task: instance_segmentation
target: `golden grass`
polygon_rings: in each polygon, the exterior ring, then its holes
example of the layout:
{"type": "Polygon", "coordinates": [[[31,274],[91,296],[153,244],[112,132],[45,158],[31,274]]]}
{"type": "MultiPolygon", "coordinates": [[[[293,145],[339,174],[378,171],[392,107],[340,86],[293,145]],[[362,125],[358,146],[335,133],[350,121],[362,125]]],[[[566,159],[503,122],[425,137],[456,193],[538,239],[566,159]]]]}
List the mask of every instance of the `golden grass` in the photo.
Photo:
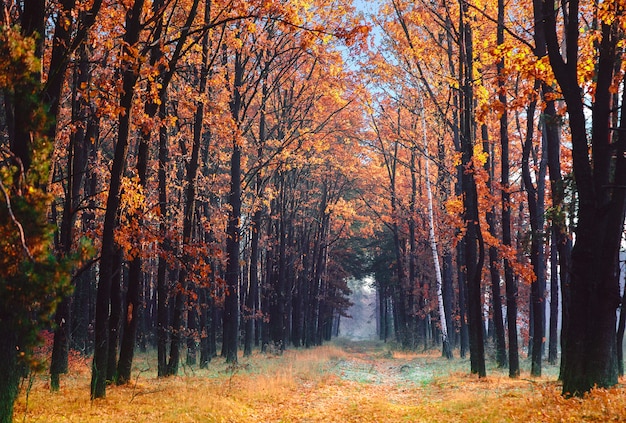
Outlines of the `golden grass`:
{"type": "Polygon", "coordinates": [[[89,362],[75,367],[63,380],[60,393],[50,393],[44,375],[37,376],[26,400],[26,389],[22,391],[16,406],[15,421],[42,422],[347,422],[591,422],[626,421],[626,389],[622,386],[609,390],[596,390],[585,399],[565,399],[560,396],[560,386],[551,378],[530,379],[526,376],[515,380],[509,379],[504,372],[491,369],[488,378],[479,379],[466,373],[467,361],[456,360],[452,364],[434,354],[401,353],[374,346],[356,347],[345,344],[326,346],[308,350],[287,351],[281,357],[257,354],[250,358],[241,358],[238,367],[229,366],[221,359],[215,359],[206,370],[184,368],[180,376],[164,379],[156,379],[153,358],[144,356],[138,362],[133,383],[123,387],[109,386],[106,399],[89,401],[89,362]],[[363,372],[375,372],[378,378],[373,382],[361,382],[363,372]]]}

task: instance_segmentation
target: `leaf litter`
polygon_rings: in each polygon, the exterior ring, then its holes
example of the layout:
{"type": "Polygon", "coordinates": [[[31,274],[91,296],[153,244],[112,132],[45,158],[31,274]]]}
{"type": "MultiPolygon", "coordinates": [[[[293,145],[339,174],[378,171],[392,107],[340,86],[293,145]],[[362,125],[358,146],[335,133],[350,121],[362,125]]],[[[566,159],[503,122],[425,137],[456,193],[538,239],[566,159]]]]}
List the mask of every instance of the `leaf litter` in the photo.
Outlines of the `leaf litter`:
{"type": "Polygon", "coordinates": [[[208,369],[186,368],[179,376],[162,379],[156,377],[156,357],[149,355],[141,357],[132,383],[124,386],[110,386],[105,400],[89,401],[89,373],[82,369],[72,369],[69,375],[63,376],[61,393],[50,393],[46,374],[37,375],[28,396],[22,391],[16,405],[15,421],[32,422],[227,422],[294,423],[323,422],[434,422],[626,422],[626,390],[623,385],[607,390],[595,390],[584,399],[564,399],[560,394],[560,385],[556,381],[557,367],[546,366],[546,376],[531,380],[526,369],[518,380],[508,378],[506,369],[489,368],[488,377],[480,379],[468,373],[469,363],[467,359],[446,360],[436,351],[422,353],[395,351],[388,344],[340,341],[323,347],[287,351],[281,355],[256,353],[250,358],[241,357],[239,365],[233,367],[218,357],[211,362],[208,369]]]}

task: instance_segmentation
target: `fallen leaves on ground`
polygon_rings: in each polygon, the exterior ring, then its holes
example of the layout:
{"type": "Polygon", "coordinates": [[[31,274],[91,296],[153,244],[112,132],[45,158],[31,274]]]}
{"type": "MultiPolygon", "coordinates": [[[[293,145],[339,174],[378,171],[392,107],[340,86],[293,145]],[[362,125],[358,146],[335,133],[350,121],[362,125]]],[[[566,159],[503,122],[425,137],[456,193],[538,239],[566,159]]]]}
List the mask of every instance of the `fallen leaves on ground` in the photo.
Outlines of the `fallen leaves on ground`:
{"type": "Polygon", "coordinates": [[[553,375],[532,379],[524,375],[517,379],[507,378],[505,370],[491,369],[487,378],[480,379],[463,371],[469,367],[467,360],[448,361],[435,354],[402,353],[390,351],[383,343],[356,344],[344,343],[314,349],[288,351],[281,356],[257,354],[249,358],[241,358],[238,367],[229,366],[220,358],[214,359],[207,369],[184,367],[179,376],[162,379],[155,377],[153,357],[148,355],[137,361],[133,382],[124,386],[109,386],[106,399],[89,401],[89,372],[77,368],[63,378],[61,392],[50,393],[45,375],[35,376],[31,390],[22,389],[15,411],[15,421],[34,422],[230,422],[236,423],[251,422],[301,423],[316,422],[608,422],[626,421],[626,389],[623,385],[607,390],[595,390],[584,399],[565,399],[560,394],[560,386],[553,375]]]}

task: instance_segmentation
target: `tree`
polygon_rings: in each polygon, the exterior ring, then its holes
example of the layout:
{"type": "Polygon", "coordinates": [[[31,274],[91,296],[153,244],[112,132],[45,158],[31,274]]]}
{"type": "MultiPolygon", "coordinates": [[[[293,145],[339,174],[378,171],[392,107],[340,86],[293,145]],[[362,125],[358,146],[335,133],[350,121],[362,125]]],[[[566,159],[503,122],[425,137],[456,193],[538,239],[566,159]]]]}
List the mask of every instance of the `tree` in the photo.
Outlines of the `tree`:
{"type": "Polygon", "coordinates": [[[122,177],[126,163],[130,133],[132,102],[136,83],[139,76],[138,62],[136,63],[136,55],[129,50],[135,46],[139,39],[143,4],[143,0],[137,0],[127,9],[126,16],[125,49],[127,53],[125,57],[125,68],[123,72],[123,93],[120,98],[119,129],[111,172],[102,239],[100,273],[97,295],[95,331],[95,346],[92,369],[91,390],[91,398],[100,398],[106,396],[106,384],[109,348],[109,327],[112,280],[114,276],[113,270],[120,267],[115,267],[116,247],[114,237],[114,233],[117,223],[120,200],[122,177]]]}
{"type": "MultiPolygon", "coordinates": [[[[599,4],[590,12],[577,1],[569,2],[560,9],[551,0],[535,3],[536,25],[544,30],[549,61],[566,104],[573,151],[573,168],[579,202],[577,216],[576,237],[571,256],[571,276],[567,312],[564,316],[562,352],[563,394],[580,396],[595,386],[608,387],[617,384],[618,372],[616,345],[616,310],[620,303],[618,256],[626,207],[626,191],[622,188],[626,183],[626,116],[622,113],[617,128],[610,128],[612,114],[619,110],[620,105],[611,103],[623,76],[617,73],[616,61],[620,60],[619,46],[624,37],[622,26],[623,5],[615,3],[599,4]],[[588,30],[597,37],[597,41],[589,42],[583,29],[588,30]],[[561,29],[566,47],[562,52],[559,36],[561,29]],[[591,114],[585,112],[584,105],[591,100],[591,114]],[[587,21],[584,13],[594,13],[594,18],[587,21]]],[[[625,91],[619,103],[624,105],[625,91]]]]}
{"type": "Polygon", "coordinates": [[[53,252],[53,228],[47,221],[47,211],[52,198],[46,192],[52,143],[44,136],[49,122],[41,100],[40,61],[37,51],[37,32],[11,27],[3,23],[0,39],[0,88],[4,105],[1,130],[9,133],[9,145],[0,145],[0,335],[3,340],[0,347],[0,370],[4,379],[0,389],[0,422],[12,422],[13,405],[17,396],[19,381],[34,363],[31,350],[38,342],[38,332],[48,324],[59,301],[70,292],[69,275],[71,256],[58,261],[53,252]],[[24,111],[15,108],[15,99],[19,94],[21,107],[27,106],[28,113],[20,119],[25,119],[18,132],[10,122],[15,113],[24,111]],[[17,132],[23,133],[27,138],[18,137],[17,132]]]}
{"type": "Polygon", "coordinates": [[[481,288],[480,284],[485,253],[484,242],[480,227],[478,208],[477,188],[474,176],[476,164],[474,160],[475,126],[473,83],[473,64],[474,60],[473,39],[473,32],[468,16],[468,5],[462,2],[459,25],[459,33],[461,38],[459,63],[461,67],[459,82],[460,86],[460,126],[461,148],[462,155],[461,162],[465,168],[462,180],[464,211],[464,222],[466,226],[464,238],[465,248],[465,259],[467,283],[467,295],[470,347],[470,357],[472,373],[477,373],[481,378],[486,375],[485,365],[482,314],[481,288]]]}
{"type": "MultiPolygon", "coordinates": [[[[503,247],[510,250],[512,246],[511,225],[511,212],[510,175],[508,116],[507,96],[505,90],[505,66],[504,57],[497,62],[498,86],[498,99],[502,106],[499,122],[499,132],[501,152],[501,211],[502,241],[503,247]]],[[[513,272],[510,254],[504,256],[503,262],[504,266],[507,313],[509,377],[518,377],[520,373],[517,322],[517,304],[518,290],[517,283],[513,272]]],[[[498,0],[498,17],[497,40],[498,45],[502,45],[504,41],[504,28],[505,5],[503,0],[498,0]]]]}
{"type": "MultiPolygon", "coordinates": [[[[442,352],[445,357],[449,359],[453,357],[448,337],[447,322],[444,306],[443,292],[442,287],[443,283],[435,234],[434,225],[432,189],[430,181],[429,168],[428,146],[427,142],[426,121],[424,116],[422,116],[424,147],[424,153],[426,156],[425,175],[428,202],[429,232],[430,243],[435,267],[435,272],[437,283],[437,295],[440,321],[442,336],[442,352]]],[[[423,100],[421,103],[423,115],[423,100]]]]}

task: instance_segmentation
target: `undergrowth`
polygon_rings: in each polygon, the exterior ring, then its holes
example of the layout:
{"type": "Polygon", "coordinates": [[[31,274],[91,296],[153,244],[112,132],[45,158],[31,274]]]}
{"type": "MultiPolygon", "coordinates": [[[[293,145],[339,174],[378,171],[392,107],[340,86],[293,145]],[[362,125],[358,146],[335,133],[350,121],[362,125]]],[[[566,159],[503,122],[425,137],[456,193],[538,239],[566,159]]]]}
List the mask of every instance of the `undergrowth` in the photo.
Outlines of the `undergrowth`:
{"type": "Polygon", "coordinates": [[[162,379],[156,378],[156,361],[153,355],[138,355],[132,383],[121,387],[109,386],[106,399],[89,401],[89,360],[72,360],[70,373],[62,378],[61,392],[51,394],[45,373],[35,375],[31,389],[23,389],[16,405],[15,422],[279,422],[593,422],[626,421],[626,390],[623,385],[609,390],[595,390],[584,399],[565,399],[560,396],[560,386],[556,381],[557,367],[546,365],[544,378],[530,378],[526,368],[519,379],[508,379],[506,370],[490,366],[487,378],[480,379],[468,373],[468,359],[444,360],[437,352],[415,353],[396,351],[381,343],[351,343],[341,342],[307,350],[292,350],[280,355],[258,353],[248,358],[240,357],[238,366],[231,366],[220,358],[214,359],[207,369],[185,366],[176,377],[162,379]]]}

